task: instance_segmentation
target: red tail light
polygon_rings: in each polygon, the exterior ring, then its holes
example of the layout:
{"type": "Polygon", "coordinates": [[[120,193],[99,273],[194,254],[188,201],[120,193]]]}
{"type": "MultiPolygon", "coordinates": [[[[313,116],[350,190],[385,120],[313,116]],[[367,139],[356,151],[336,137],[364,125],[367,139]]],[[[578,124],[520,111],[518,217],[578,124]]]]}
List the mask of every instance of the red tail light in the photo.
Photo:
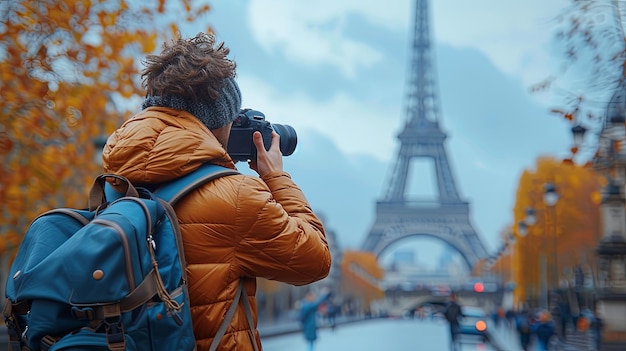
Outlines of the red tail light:
{"type": "Polygon", "coordinates": [[[482,320],[480,320],[475,323],[475,327],[479,332],[483,332],[486,331],[487,327],[487,323],[482,320]]]}

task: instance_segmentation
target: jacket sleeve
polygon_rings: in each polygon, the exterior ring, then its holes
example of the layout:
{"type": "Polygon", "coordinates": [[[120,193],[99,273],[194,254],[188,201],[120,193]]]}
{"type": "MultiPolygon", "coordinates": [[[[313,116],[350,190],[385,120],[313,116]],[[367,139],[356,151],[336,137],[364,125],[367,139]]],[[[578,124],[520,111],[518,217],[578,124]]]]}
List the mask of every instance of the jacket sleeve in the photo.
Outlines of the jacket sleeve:
{"type": "Polygon", "coordinates": [[[331,262],[331,256],[322,223],[313,212],[303,193],[286,172],[277,172],[262,179],[248,176],[242,196],[252,197],[239,202],[250,207],[237,209],[248,214],[256,212],[255,221],[247,230],[241,241],[237,256],[244,274],[283,282],[295,285],[305,285],[325,278],[329,273],[331,262]]]}

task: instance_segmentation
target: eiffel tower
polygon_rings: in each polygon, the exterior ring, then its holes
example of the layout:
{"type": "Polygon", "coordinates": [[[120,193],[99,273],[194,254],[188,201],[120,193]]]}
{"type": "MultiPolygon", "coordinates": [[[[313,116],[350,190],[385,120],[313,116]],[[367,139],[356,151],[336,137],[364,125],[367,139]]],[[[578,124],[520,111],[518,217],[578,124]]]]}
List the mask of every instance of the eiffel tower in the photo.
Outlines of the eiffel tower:
{"type": "Polygon", "coordinates": [[[436,82],[436,75],[431,59],[431,49],[427,0],[416,0],[414,32],[406,111],[407,115],[403,131],[398,135],[400,148],[384,198],[376,203],[376,219],[362,246],[363,250],[379,255],[392,244],[406,238],[417,236],[426,236],[440,239],[456,249],[471,268],[481,259],[487,257],[487,251],[470,222],[468,202],[462,200],[457,189],[450,167],[444,143],[446,135],[439,126],[439,104],[436,82]],[[417,159],[426,159],[433,162],[437,183],[438,197],[436,201],[425,202],[412,199],[407,193],[409,177],[416,178],[421,174],[409,174],[411,162],[417,159]]]}

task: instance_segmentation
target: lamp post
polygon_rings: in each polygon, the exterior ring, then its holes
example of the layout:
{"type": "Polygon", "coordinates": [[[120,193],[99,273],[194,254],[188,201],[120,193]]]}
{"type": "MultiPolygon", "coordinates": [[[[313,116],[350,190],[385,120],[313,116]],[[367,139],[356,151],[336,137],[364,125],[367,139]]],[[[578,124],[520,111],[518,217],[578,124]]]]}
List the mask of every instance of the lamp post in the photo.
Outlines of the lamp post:
{"type": "MultiPolygon", "coordinates": [[[[548,267],[546,249],[547,244],[546,240],[547,232],[545,222],[541,238],[541,249],[538,256],[539,278],[539,307],[544,308],[548,308],[548,267]]],[[[553,228],[552,232],[555,262],[553,266],[551,275],[554,286],[558,285],[553,281],[557,281],[558,262],[556,250],[556,222],[555,207],[559,197],[556,187],[553,182],[544,183],[543,201],[547,208],[551,209],[553,213],[551,217],[553,222],[553,228]]],[[[529,206],[526,210],[526,218],[518,224],[521,233],[527,231],[527,227],[535,225],[537,222],[535,209],[529,206]]],[[[544,219],[546,218],[544,212],[544,219]]]]}
{"type": "MultiPolygon", "coordinates": [[[[518,222],[517,231],[520,237],[523,238],[527,236],[528,232],[527,223],[523,220],[522,220],[518,222]]],[[[528,281],[525,281],[526,286],[525,284],[524,288],[527,288],[523,291],[527,292],[531,289],[527,289],[528,285],[528,281]]],[[[536,289],[533,289],[532,295],[536,297],[536,289]]],[[[528,301],[528,294],[524,292],[525,298],[526,296],[526,301],[528,301]]],[[[515,303],[521,303],[521,302],[518,296],[518,298],[515,303]]]]}
{"type": "Polygon", "coordinates": [[[510,270],[509,274],[510,278],[509,279],[509,283],[515,283],[514,275],[514,271],[513,267],[514,263],[513,255],[514,251],[514,246],[516,243],[516,238],[514,234],[513,233],[509,233],[508,241],[508,245],[507,246],[509,249],[509,270],[510,270]]]}
{"type": "Polygon", "coordinates": [[[556,188],[555,183],[549,182],[544,185],[544,190],[543,199],[545,204],[550,210],[552,224],[551,233],[553,241],[552,245],[554,249],[553,255],[554,259],[554,265],[552,265],[552,274],[551,272],[553,289],[558,288],[559,277],[558,256],[559,253],[558,248],[557,230],[556,213],[556,205],[559,199],[559,195],[556,188]]]}
{"type": "Polygon", "coordinates": [[[506,254],[506,261],[502,263],[501,274],[502,278],[503,294],[501,306],[506,310],[511,310],[516,307],[515,294],[516,282],[515,284],[513,265],[513,260],[512,256],[514,251],[513,246],[515,242],[515,235],[512,233],[508,233],[504,239],[503,245],[498,252],[498,256],[501,260],[506,254]]]}
{"type": "MultiPolygon", "coordinates": [[[[545,250],[546,242],[545,229],[541,236],[541,248],[538,253],[539,286],[539,307],[543,308],[547,308],[548,304],[548,296],[547,273],[547,258],[545,250]]],[[[536,224],[535,209],[529,206],[526,210],[526,217],[523,222],[520,222],[520,227],[525,232],[527,232],[527,228],[536,224]]]]}
{"type": "MultiPolygon", "coordinates": [[[[545,236],[545,229],[541,237],[541,250],[539,250],[538,260],[539,280],[539,307],[544,308],[548,308],[548,296],[547,273],[547,258],[545,250],[546,243],[545,236]]],[[[523,237],[527,235],[528,226],[536,225],[535,209],[529,206],[526,210],[526,218],[518,224],[520,233],[523,237]]]]}

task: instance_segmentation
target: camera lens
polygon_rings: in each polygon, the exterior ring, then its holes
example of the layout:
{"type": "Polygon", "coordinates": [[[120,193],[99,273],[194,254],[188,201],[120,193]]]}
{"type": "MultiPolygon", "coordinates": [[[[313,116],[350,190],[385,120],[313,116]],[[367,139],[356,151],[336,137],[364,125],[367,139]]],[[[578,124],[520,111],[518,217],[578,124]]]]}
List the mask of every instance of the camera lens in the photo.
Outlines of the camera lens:
{"type": "Polygon", "coordinates": [[[280,138],[280,150],[283,156],[288,156],[292,154],[295,150],[297,143],[297,136],[296,132],[294,128],[288,125],[272,124],[273,129],[279,134],[280,138]]]}

